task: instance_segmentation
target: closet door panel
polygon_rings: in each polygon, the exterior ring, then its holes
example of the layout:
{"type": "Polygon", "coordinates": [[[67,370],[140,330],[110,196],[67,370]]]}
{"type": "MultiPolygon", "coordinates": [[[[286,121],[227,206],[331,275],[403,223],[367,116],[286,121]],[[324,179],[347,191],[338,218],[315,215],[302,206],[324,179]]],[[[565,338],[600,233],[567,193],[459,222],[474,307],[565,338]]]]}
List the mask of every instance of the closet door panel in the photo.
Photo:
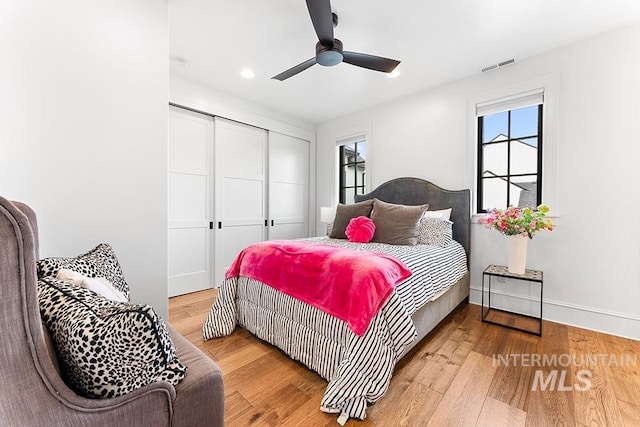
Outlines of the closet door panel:
{"type": "Polygon", "coordinates": [[[215,122],[215,170],[216,192],[215,196],[216,228],[216,242],[215,283],[221,284],[226,270],[241,250],[250,244],[265,240],[266,198],[266,183],[265,179],[267,138],[265,130],[216,117],[215,122]]]}
{"type": "Polygon", "coordinates": [[[264,218],[264,206],[260,203],[256,203],[257,200],[264,200],[264,186],[262,181],[256,180],[247,180],[236,178],[225,178],[224,183],[222,212],[227,224],[231,224],[237,221],[244,221],[263,222],[264,218]]]}
{"type": "Polygon", "coordinates": [[[205,287],[210,287],[209,283],[197,283],[201,278],[192,272],[206,271],[207,267],[207,261],[205,257],[207,252],[207,236],[196,227],[192,228],[186,227],[180,230],[174,229],[169,230],[169,261],[168,265],[169,277],[178,277],[187,284],[200,288],[205,287]]]}
{"type": "Polygon", "coordinates": [[[177,221],[192,220],[196,218],[207,221],[208,216],[207,197],[205,195],[208,190],[208,177],[205,175],[198,175],[181,172],[169,172],[168,187],[169,209],[168,213],[170,220],[177,221]]]}
{"type": "MultiPolygon", "coordinates": [[[[223,172],[225,177],[234,177],[243,179],[260,181],[264,179],[264,153],[265,147],[264,134],[264,130],[254,128],[252,129],[244,129],[245,125],[229,122],[219,126],[216,130],[216,138],[223,141],[220,152],[223,160],[223,172]]],[[[216,119],[218,123],[223,119],[216,119]]]]}
{"type": "Polygon", "coordinates": [[[211,154],[209,145],[212,143],[212,127],[211,129],[212,118],[175,107],[170,107],[170,114],[168,154],[169,165],[173,168],[182,169],[198,170],[201,172],[208,170],[210,161],[209,157],[211,154]]]}
{"type": "Polygon", "coordinates": [[[243,249],[252,244],[257,242],[256,238],[264,233],[264,225],[246,225],[228,226],[224,228],[225,238],[225,250],[223,253],[223,264],[225,267],[225,272],[229,265],[230,266],[237,256],[243,249]]]}
{"type": "Polygon", "coordinates": [[[304,140],[275,132],[269,132],[269,216],[270,220],[269,239],[290,239],[308,237],[308,223],[309,141],[304,140]]]}
{"type": "Polygon", "coordinates": [[[269,206],[271,218],[277,218],[281,221],[287,218],[297,220],[303,219],[306,215],[306,188],[302,185],[286,182],[276,182],[271,190],[272,194],[271,201],[269,206]]]}
{"type": "Polygon", "coordinates": [[[168,275],[169,297],[212,287],[213,256],[212,233],[209,228],[209,222],[212,215],[212,194],[213,118],[174,107],[170,107],[169,115],[168,162],[168,275]]]}

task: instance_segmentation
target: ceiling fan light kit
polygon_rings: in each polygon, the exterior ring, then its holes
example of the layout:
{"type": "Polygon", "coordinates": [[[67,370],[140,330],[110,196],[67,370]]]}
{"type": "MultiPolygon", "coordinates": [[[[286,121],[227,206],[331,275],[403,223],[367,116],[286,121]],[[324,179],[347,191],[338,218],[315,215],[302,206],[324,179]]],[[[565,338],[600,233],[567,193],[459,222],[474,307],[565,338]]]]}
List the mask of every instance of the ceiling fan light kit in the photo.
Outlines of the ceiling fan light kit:
{"type": "Polygon", "coordinates": [[[338,16],[331,12],[330,0],[306,0],[308,10],[315,30],[319,40],[316,46],[316,56],[289,69],[271,78],[283,81],[303,71],[317,63],[324,66],[334,66],[344,62],[360,67],[387,73],[393,72],[400,62],[392,59],[356,52],[344,51],[342,42],[334,37],[333,29],[338,23],[338,16]]]}
{"type": "Polygon", "coordinates": [[[333,46],[329,47],[324,46],[320,41],[316,45],[316,62],[321,65],[326,66],[333,66],[338,64],[342,62],[344,58],[343,51],[343,45],[341,41],[337,39],[334,39],[333,46]]]}

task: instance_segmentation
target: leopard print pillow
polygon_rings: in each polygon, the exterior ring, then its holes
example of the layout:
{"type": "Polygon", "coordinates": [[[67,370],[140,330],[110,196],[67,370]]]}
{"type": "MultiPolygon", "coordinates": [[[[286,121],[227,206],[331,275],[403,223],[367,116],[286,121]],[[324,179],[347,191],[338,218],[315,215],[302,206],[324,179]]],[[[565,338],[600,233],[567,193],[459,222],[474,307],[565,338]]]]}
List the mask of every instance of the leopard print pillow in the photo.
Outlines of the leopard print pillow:
{"type": "Polygon", "coordinates": [[[91,398],[109,398],[123,395],[156,381],[164,381],[177,385],[184,377],[187,369],[177,358],[175,349],[165,325],[150,305],[122,303],[111,301],[89,290],[48,276],[38,281],[38,293],[41,316],[51,333],[65,382],[80,395],[91,398]]]}
{"type": "Polygon", "coordinates": [[[108,280],[115,288],[126,296],[128,301],[130,298],[129,287],[124,278],[121,267],[111,246],[107,243],[103,243],[88,252],[73,258],[66,258],[54,257],[42,259],[37,262],[37,271],[39,279],[51,276],[55,278],[59,269],[63,268],[71,270],[91,278],[102,277],[108,280]]]}
{"type": "Polygon", "coordinates": [[[425,244],[443,247],[452,242],[452,228],[453,222],[443,218],[435,217],[423,217],[418,224],[418,244],[425,244]]]}

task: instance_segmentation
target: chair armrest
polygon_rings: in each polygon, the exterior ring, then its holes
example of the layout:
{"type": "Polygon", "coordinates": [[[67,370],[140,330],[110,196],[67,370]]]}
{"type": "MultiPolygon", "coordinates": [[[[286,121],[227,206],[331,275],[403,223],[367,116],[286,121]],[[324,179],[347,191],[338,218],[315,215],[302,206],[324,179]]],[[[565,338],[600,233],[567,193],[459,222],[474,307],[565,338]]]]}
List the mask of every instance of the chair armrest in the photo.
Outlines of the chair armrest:
{"type": "Polygon", "coordinates": [[[44,352],[44,338],[35,345],[41,347],[36,360],[36,368],[40,373],[40,377],[48,392],[40,395],[29,411],[23,411],[22,425],[46,425],[47,421],[54,420],[61,425],[103,425],[107,426],[122,425],[124,419],[128,425],[163,425],[170,426],[173,414],[173,403],[176,398],[176,391],[173,385],[165,382],[155,382],[122,396],[103,399],[90,399],[78,395],[67,386],[54,368],[52,360],[44,352]]]}

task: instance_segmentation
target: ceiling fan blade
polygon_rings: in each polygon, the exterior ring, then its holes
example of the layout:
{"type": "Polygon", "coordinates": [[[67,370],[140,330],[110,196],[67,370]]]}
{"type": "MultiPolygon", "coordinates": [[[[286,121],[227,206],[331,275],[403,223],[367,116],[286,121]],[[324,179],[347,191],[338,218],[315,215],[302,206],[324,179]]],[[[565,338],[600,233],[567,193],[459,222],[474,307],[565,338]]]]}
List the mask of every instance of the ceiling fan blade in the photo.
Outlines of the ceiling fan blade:
{"type": "Polygon", "coordinates": [[[316,64],[316,58],[314,57],[293,67],[271,78],[283,81],[303,71],[316,64]]]}
{"type": "Polygon", "coordinates": [[[333,27],[333,21],[330,0],[306,0],[308,9],[313,25],[319,40],[323,46],[330,47],[333,45],[334,36],[333,27]]]}
{"type": "Polygon", "coordinates": [[[369,69],[386,73],[392,72],[400,63],[400,61],[372,55],[347,51],[343,51],[343,61],[353,65],[369,69]]]}

